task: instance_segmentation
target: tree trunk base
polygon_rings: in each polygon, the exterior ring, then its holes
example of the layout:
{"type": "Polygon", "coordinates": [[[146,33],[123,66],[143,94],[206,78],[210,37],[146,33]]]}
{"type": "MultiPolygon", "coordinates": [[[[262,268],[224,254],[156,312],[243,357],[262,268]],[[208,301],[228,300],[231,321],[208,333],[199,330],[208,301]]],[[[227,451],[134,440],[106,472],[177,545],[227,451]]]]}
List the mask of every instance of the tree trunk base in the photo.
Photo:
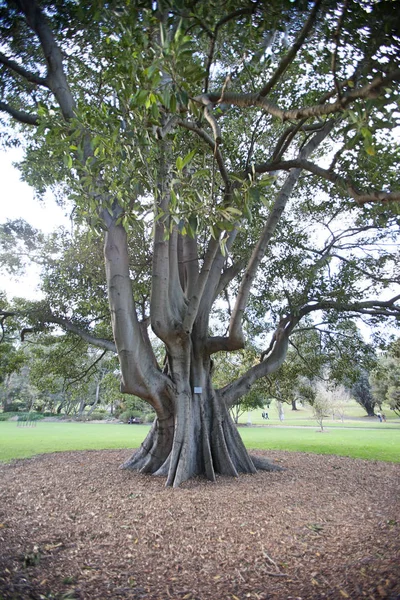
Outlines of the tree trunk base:
{"type": "Polygon", "coordinates": [[[204,476],[215,483],[217,474],[236,477],[240,474],[255,474],[257,470],[274,471],[282,471],[282,468],[265,459],[255,456],[250,457],[238,431],[226,408],[222,406],[217,397],[212,397],[206,404],[200,399],[188,399],[187,409],[162,421],[156,419],[142,445],[121,467],[166,478],[166,486],[177,487],[187,479],[197,476],[204,476]]]}

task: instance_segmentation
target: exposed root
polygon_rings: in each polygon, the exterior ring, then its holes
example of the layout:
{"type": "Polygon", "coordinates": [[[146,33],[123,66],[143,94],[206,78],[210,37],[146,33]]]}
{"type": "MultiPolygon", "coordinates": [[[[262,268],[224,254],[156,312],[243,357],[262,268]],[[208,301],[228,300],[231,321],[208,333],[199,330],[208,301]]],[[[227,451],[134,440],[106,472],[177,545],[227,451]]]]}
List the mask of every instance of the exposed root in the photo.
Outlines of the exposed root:
{"type": "Polygon", "coordinates": [[[278,465],[273,463],[268,460],[252,454],[250,454],[251,459],[253,463],[257,470],[262,470],[272,472],[276,471],[275,472],[283,471],[286,470],[282,467],[278,465]]]}

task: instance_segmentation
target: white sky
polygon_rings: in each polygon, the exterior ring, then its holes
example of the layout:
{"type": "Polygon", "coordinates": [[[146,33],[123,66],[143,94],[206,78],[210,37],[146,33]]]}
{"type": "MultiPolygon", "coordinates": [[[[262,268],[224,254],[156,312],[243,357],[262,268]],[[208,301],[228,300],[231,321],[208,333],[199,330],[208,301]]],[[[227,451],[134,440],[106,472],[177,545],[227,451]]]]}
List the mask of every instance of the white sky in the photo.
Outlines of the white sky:
{"type": "MultiPolygon", "coordinates": [[[[35,201],[33,189],[27,184],[21,181],[19,172],[12,164],[21,158],[22,154],[19,149],[8,149],[0,151],[0,222],[4,223],[8,219],[22,218],[34,227],[48,234],[60,225],[68,227],[70,223],[68,216],[64,214],[64,210],[57,205],[50,197],[43,202],[35,201]]],[[[5,290],[9,299],[14,296],[18,296],[35,299],[40,297],[36,289],[38,281],[38,271],[33,267],[22,277],[18,279],[12,277],[0,268],[0,289],[5,290]]]]}

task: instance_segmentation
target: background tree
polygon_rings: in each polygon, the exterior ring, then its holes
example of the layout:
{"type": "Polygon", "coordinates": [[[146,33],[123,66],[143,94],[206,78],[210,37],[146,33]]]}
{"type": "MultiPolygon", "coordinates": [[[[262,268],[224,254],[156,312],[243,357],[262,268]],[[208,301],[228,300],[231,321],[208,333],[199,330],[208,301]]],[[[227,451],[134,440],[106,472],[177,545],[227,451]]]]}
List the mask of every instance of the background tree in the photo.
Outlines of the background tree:
{"type": "Polygon", "coordinates": [[[373,395],[377,404],[381,405],[386,402],[392,410],[400,417],[400,340],[398,339],[391,344],[386,354],[381,357],[376,367],[371,373],[370,380],[373,395]]]}
{"type": "Polygon", "coordinates": [[[343,422],[344,410],[346,405],[350,399],[349,393],[342,385],[336,386],[329,385],[319,380],[314,387],[314,395],[308,399],[311,406],[314,417],[320,427],[321,433],[324,429],[323,422],[328,416],[338,414],[343,422]]]}
{"type": "Polygon", "coordinates": [[[372,368],[376,361],[375,352],[371,344],[365,342],[356,324],[351,320],[343,319],[336,327],[335,333],[331,329],[329,324],[321,323],[306,322],[294,332],[290,340],[290,345],[285,363],[269,379],[270,385],[268,394],[280,402],[285,402],[291,404],[293,408],[298,400],[307,404],[315,395],[312,389],[319,380],[323,382],[329,380],[332,385],[342,385],[350,387],[358,381],[363,368],[372,368]]]}
{"type": "Polygon", "coordinates": [[[364,370],[360,375],[359,379],[353,385],[351,389],[352,395],[355,399],[366,411],[367,415],[371,417],[375,415],[375,407],[378,403],[374,397],[372,393],[371,387],[368,375],[364,370]]]}
{"type": "Polygon", "coordinates": [[[395,254],[383,241],[394,240],[398,219],[398,158],[393,134],[398,120],[399,18],[395,2],[291,2],[276,0],[267,4],[252,1],[156,3],[147,6],[117,2],[113,8],[98,3],[11,0],[0,7],[2,94],[0,105],[9,138],[22,137],[27,151],[22,166],[24,177],[40,192],[50,186],[74,200],[76,218],[105,236],[105,268],[113,334],[95,328],[98,306],[53,305],[45,300],[40,307],[19,304],[15,308],[31,327],[57,325],[106,350],[119,353],[123,390],[150,403],[158,416],[144,444],[124,466],[167,477],[167,485],[175,485],[200,472],[215,481],[215,473],[235,475],[273,466],[248,455],[228,411],[258,381],[276,371],[285,360],[289,339],[304,318],[313,315],[336,330],[344,314],[378,323],[388,317],[397,318],[400,311],[396,291],[382,299],[382,292],[399,284],[395,254]],[[260,362],[218,390],[212,380],[212,357],[219,352],[233,352],[244,347],[246,336],[263,321],[265,345],[260,362]],[[129,240],[141,240],[147,256],[152,255],[151,270],[132,264],[129,249],[129,240]],[[148,330],[149,322],[155,337],[164,344],[164,364],[159,364],[148,330]],[[223,302],[225,322],[217,324],[211,319],[223,302]],[[144,293],[143,281],[152,294],[144,293]]]}
{"type": "MultiPolygon", "coordinates": [[[[4,319],[0,319],[0,374],[0,391],[1,405],[4,412],[10,409],[10,405],[13,401],[14,395],[11,384],[11,380],[12,376],[20,372],[26,361],[24,354],[18,343],[17,332],[9,322],[7,334],[4,329],[4,319]]],[[[0,290],[0,309],[7,312],[8,305],[4,294],[0,290]]]]}

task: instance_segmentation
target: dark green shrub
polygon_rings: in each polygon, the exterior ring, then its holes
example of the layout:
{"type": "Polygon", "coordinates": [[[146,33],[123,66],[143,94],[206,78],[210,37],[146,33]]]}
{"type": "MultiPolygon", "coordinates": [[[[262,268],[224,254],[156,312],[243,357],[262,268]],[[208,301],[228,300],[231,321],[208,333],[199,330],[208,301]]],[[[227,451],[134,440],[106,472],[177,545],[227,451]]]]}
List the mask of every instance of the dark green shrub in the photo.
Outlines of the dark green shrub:
{"type": "Polygon", "coordinates": [[[0,421],[7,421],[18,414],[17,412],[4,412],[0,413],[0,421]]]}
{"type": "Polygon", "coordinates": [[[143,414],[143,419],[144,423],[152,423],[156,417],[156,413],[152,412],[147,413],[143,414]]]}
{"type": "Polygon", "coordinates": [[[83,413],[82,417],[82,420],[87,420],[91,421],[96,420],[104,420],[107,416],[107,412],[103,410],[99,410],[95,411],[91,412],[93,413],[87,414],[83,413]]]}
{"type": "Polygon", "coordinates": [[[7,404],[7,405],[4,412],[10,413],[11,412],[15,413],[20,411],[27,412],[24,410],[26,406],[24,402],[20,400],[15,400],[11,403],[7,404]]]}
{"type": "Polygon", "coordinates": [[[142,419],[143,419],[143,415],[141,411],[136,410],[132,409],[128,409],[119,414],[119,420],[123,421],[124,423],[128,423],[128,422],[131,417],[136,417],[142,419]]]}

